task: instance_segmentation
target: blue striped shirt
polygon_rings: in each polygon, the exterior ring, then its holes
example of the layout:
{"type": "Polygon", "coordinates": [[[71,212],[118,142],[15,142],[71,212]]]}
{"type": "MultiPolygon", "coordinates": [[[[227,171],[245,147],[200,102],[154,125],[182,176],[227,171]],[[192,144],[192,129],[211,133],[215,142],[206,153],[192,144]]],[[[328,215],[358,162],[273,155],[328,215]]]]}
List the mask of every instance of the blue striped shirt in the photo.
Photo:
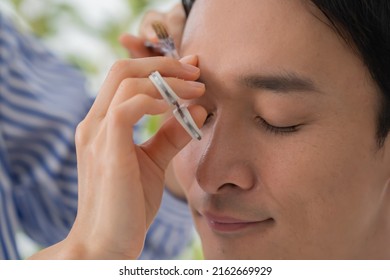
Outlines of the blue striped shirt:
{"type": "MultiPolygon", "coordinates": [[[[6,18],[0,11],[0,259],[21,259],[21,254],[15,236],[20,230],[42,246],[49,246],[65,238],[74,222],[77,209],[77,174],[74,135],[77,124],[84,118],[94,100],[85,88],[85,80],[79,72],[51,53],[41,42],[31,35],[18,29],[9,18],[6,18]]],[[[178,257],[193,238],[193,229],[190,215],[186,204],[172,197],[169,193],[165,192],[160,210],[147,235],[141,259],[169,259],[178,257]]]]}

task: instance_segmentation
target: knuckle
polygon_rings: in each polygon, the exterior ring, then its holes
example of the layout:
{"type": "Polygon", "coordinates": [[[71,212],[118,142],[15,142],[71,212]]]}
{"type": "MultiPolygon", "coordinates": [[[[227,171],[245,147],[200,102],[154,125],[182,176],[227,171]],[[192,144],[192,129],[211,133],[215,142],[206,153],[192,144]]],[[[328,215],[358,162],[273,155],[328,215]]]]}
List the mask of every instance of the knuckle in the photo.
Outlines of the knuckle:
{"type": "Polygon", "coordinates": [[[127,59],[119,59],[121,60],[117,60],[112,66],[110,70],[110,73],[113,74],[118,75],[126,73],[127,69],[129,69],[129,64],[131,64],[131,60],[127,59]]]}
{"type": "Polygon", "coordinates": [[[137,94],[131,99],[135,107],[143,107],[145,108],[149,106],[153,101],[155,99],[145,94],[137,94]]]}
{"type": "Polygon", "coordinates": [[[133,97],[134,102],[141,104],[146,103],[147,103],[152,100],[153,100],[153,98],[145,94],[138,94],[133,97]]]}
{"type": "Polygon", "coordinates": [[[85,146],[88,142],[88,137],[86,121],[84,120],[77,125],[75,135],[75,140],[76,146],[85,146]]]}
{"type": "Polygon", "coordinates": [[[111,110],[110,111],[107,117],[108,119],[108,124],[112,127],[116,127],[120,126],[125,123],[126,118],[126,114],[130,113],[126,110],[124,110],[124,107],[118,106],[120,107],[116,107],[111,110]]]}
{"type": "Polygon", "coordinates": [[[126,78],[121,82],[119,87],[122,89],[125,89],[125,91],[131,89],[135,89],[139,87],[140,85],[140,80],[136,78],[126,78]]]}
{"type": "Polygon", "coordinates": [[[107,116],[109,124],[114,127],[120,126],[127,125],[128,116],[133,113],[128,109],[130,108],[145,107],[147,107],[150,102],[151,97],[148,96],[144,94],[138,94],[128,99],[128,100],[133,104],[129,107],[130,103],[128,105],[122,106],[121,105],[115,106],[108,112],[107,116]]]}

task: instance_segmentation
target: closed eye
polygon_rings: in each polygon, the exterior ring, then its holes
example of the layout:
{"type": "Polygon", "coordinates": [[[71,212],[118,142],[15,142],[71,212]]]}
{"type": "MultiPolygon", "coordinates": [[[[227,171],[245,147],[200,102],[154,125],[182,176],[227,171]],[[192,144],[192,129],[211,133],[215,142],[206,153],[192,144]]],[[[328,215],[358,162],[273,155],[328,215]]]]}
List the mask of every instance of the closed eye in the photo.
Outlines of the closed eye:
{"type": "Polygon", "coordinates": [[[283,126],[276,126],[272,125],[269,123],[264,119],[260,117],[256,117],[256,120],[259,124],[262,127],[268,132],[279,135],[289,134],[292,133],[297,132],[300,126],[301,125],[283,126]]]}

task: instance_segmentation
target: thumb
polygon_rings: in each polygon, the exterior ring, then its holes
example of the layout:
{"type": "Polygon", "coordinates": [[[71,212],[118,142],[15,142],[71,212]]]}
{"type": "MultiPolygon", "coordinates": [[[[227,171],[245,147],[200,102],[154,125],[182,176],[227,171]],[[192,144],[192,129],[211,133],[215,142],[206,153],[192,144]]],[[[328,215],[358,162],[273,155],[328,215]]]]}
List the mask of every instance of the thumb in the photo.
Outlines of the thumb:
{"type": "MultiPolygon", "coordinates": [[[[192,138],[178,122],[174,117],[172,117],[166,121],[155,135],[149,140],[141,146],[141,147],[158,166],[164,171],[174,156],[190,142],[192,138]]],[[[198,127],[201,127],[205,120],[207,116],[207,112],[202,106],[196,105],[192,105],[188,109],[195,122],[198,127]]]]}

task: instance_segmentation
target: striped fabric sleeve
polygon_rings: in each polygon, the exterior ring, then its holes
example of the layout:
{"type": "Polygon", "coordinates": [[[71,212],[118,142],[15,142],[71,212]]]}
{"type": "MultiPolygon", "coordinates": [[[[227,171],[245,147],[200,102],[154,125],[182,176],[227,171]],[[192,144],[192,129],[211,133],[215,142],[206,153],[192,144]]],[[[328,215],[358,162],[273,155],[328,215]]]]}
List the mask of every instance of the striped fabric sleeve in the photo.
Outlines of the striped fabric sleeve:
{"type": "Polygon", "coordinates": [[[34,37],[17,29],[10,20],[0,13],[0,130],[2,142],[0,143],[1,155],[1,211],[3,216],[1,220],[2,248],[7,247],[9,252],[2,257],[7,258],[18,258],[14,237],[16,230],[22,230],[34,240],[43,246],[50,245],[66,237],[75,217],[77,206],[77,173],[74,140],[75,127],[85,115],[92,104],[92,98],[87,94],[84,78],[74,69],[53,55],[34,37]]]}

